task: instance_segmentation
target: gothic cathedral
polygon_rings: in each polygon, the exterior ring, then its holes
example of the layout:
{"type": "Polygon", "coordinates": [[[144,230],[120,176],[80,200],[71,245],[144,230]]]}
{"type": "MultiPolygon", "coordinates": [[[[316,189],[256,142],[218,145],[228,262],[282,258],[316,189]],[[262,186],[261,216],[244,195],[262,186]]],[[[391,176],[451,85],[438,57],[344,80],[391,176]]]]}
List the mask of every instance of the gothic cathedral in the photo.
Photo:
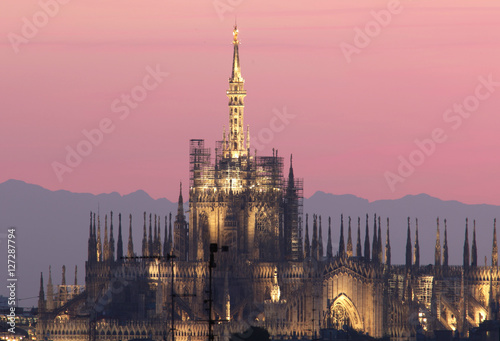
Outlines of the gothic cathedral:
{"type": "Polygon", "coordinates": [[[99,214],[90,213],[88,256],[85,267],[85,286],[67,285],[63,268],[63,283],[55,289],[49,272],[46,296],[42,276],[40,286],[37,338],[41,340],[104,340],[122,341],[142,339],[160,340],[228,340],[233,333],[251,333],[256,326],[266,329],[273,339],[307,340],[324,338],[341,329],[378,338],[405,339],[417,333],[431,333],[435,330],[451,330],[464,334],[484,321],[498,319],[500,284],[495,225],[491,266],[479,266],[474,231],[471,252],[468,241],[468,221],[465,236],[463,266],[448,266],[447,225],[444,219],[444,240],[441,246],[439,217],[437,223],[434,266],[420,266],[418,221],[415,221],[415,236],[412,244],[411,222],[409,217],[405,265],[392,265],[388,218],[383,224],[380,216],[357,218],[339,216],[340,232],[338,249],[332,245],[331,221],[313,214],[311,242],[309,231],[309,217],[302,214],[302,180],[294,176],[291,155],[287,175],[283,174],[284,160],[275,149],[272,156],[260,156],[251,147],[249,128],[244,125],[245,90],[240,63],[238,31],[235,26],[233,33],[233,61],[228,91],[229,125],[216,145],[214,155],[201,139],[190,140],[189,219],[185,215],[182,184],[180,189],[177,215],[164,215],[164,239],[161,238],[162,217],[144,212],[141,253],[135,251],[132,237],[132,217],[129,216],[128,244],[123,246],[122,215],[118,214],[118,236],[115,244],[113,212],[104,216],[104,225],[99,214]],[[382,228],[386,233],[386,244],[382,246],[382,228]],[[361,225],[365,230],[363,244],[361,240],[361,225]],[[323,231],[329,236],[323,243],[323,231]]]}

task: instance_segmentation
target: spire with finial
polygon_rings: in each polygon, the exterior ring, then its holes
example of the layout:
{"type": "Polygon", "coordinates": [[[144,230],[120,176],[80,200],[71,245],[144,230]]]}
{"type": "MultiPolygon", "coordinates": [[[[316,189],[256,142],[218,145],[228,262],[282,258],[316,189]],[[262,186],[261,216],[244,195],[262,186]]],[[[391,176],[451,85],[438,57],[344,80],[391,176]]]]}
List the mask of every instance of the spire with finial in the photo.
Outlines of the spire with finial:
{"type": "Polygon", "coordinates": [[[319,217],[319,224],[318,243],[318,260],[322,260],[324,254],[323,250],[322,231],[322,223],[321,214],[319,217]]]}
{"type": "Polygon", "coordinates": [[[348,220],[348,237],[346,253],[347,257],[352,257],[353,255],[353,248],[351,232],[351,218],[349,215],[348,220]]]}
{"type": "Polygon", "coordinates": [[[288,187],[290,188],[294,188],[295,186],[294,180],[293,163],[293,157],[291,153],[290,156],[290,164],[288,180],[288,187]]]}
{"type": "Polygon", "coordinates": [[[493,243],[492,250],[491,263],[492,261],[492,266],[498,266],[498,250],[497,243],[496,224],[496,217],[494,220],[493,243]]]}
{"type": "Polygon", "coordinates": [[[448,267],[448,254],[447,235],[447,221],[448,220],[444,219],[445,228],[444,233],[443,252],[443,267],[448,267]]]}
{"type": "Polygon", "coordinates": [[[41,271],[40,284],[38,302],[38,311],[41,312],[45,312],[46,305],[45,302],[44,286],[43,279],[43,274],[41,271]]]}
{"type": "Polygon", "coordinates": [[[356,253],[356,257],[362,257],[361,236],[360,238],[360,217],[358,217],[358,221],[357,238],[356,253]]]}
{"type": "Polygon", "coordinates": [[[132,228],[132,214],[129,214],[129,236],[128,240],[127,257],[129,258],[134,257],[134,253],[133,249],[134,249],[133,245],[132,228]]]}
{"type": "Polygon", "coordinates": [[[157,256],[157,246],[158,238],[157,221],[157,216],[155,213],[154,218],[154,232],[153,245],[152,250],[153,248],[153,256],[157,256]]]}
{"type": "Polygon", "coordinates": [[[366,228],[365,233],[364,252],[364,257],[366,261],[369,261],[370,259],[370,248],[369,229],[369,225],[368,221],[369,217],[367,213],[366,215],[366,228]]]}
{"type": "Polygon", "coordinates": [[[407,270],[411,269],[412,263],[412,251],[410,225],[410,217],[407,218],[408,222],[407,234],[406,253],[406,261],[405,266],[406,264],[406,270],[407,270]]]}
{"type": "Polygon", "coordinates": [[[60,304],[65,304],[67,299],[67,295],[66,278],[66,268],[64,264],[62,267],[62,277],[61,286],[59,286],[59,301],[62,303],[60,304]]]}
{"type": "Polygon", "coordinates": [[[317,232],[317,215],[314,214],[313,217],[313,229],[312,248],[312,258],[317,260],[318,258],[318,251],[317,232]]]}
{"type": "Polygon", "coordinates": [[[233,62],[231,76],[229,79],[229,90],[226,91],[226,94],[229,99],[229,130],[227,146],[224,146],[224,157],[238,158],[247,154],[247,148],[249,148],[249,135],[247,135],[247,146],[245,146],[244,117],[244,99],[246,95],[246,91],[244,88],[244,80],[242,76],[239,57],[239,48],[238,29],[235,23],[233,34],[233,62]]]}
{"type": "Polygon", "coordinates": [[[416,226],[415,235],[414,254],[414,267],[418,269],[420,265],[420,253],[418,235],[418,218],[416,218],[416,226]]]}
{"type": "Polygon", "coordinates": [[[66,285],[66,268],[64,264],[62,267],[62,280],[61,285],[64,286],[66,285]]]}
{"type": "Polygon", "coordinates": [[[74,285],[77,286],[78,284],[77,269],[77,265],[75,265],[75,270],[74,285]]]}
{"type": "Polygon", "coordinates": [[[464,244],[463,255],[463,266],[466,271],[469,267],[469,252],[468,233],[468,218],[466,218],[465,238],[464,244]]]}
{"type": "Polygon", "coordinates": [[[184,212],[182,192],[182,183],[180,183],[180,187],[178,205],[178,210],[174,224],[174,249],[179,261],[188,260],[188,253],[189,243],[187,223],[186,218],[184,212]]]}
{"type": "Polygon", "coordinates": [[[157,256],[161,256],[162,252],[161,247],[161,234],[160,221],[160,217],[158,214],[157,221],[157,225],[158,233],[157,231],[158,236],[157,241],[156,252],[157,256]]]}
{"type": "Polygon", "coordinates": [[[115,246],[113,228],[113,213],[111,210],[110,215],[110,232],[109,251],[109,261],[112,262],[114,261],[115,253],[115,246]]]}
{"type": "Polygon", "coordinates": [[[477,267],[478,263],[477,262],[477,254],[476,235],[476,223],[474,219],[473,221],[473,238],[471,252],[471,266],[473,267],[477,267]]]}
{"type": "Polygon", "coordinates": [[[149,256],[148,251],[147,231],[146,222],[146,212],[143,213],[144,219],[143,231],[142,250],[142,256],[146,256],[145,257],[149,256]]]}
{"type": "Polygon", "coordinates": [[[341,219],[340,234],[339,245],[338,256],[340,257],[344,257],[345,255],[345,250],[344,237],[343,218],[343,214],[341,214],[341,219]]]}
{"type": "Polygon", "coordinates": [[[374,216],[373,232],[372,249],[372,260],[375,262],[379,261],[378,260],[378,253],[377,248],[378,244],[377,231],[377,217],[375,213],[374,216]]]}
{"type": "Polygon", "coordinates": [[[333,256],[332,242],[331,235],[331,217],[329,217],[328,220],[328,232],[327,249],[327,259],[331,259],[333,256]]]}
{"type": "Polygon", "coordinates": [[[164,235],[163,252],[163,256],[166,257],[170,253],[170,249],[171,247],[170,242],[168,238],[168,217],[169,216],[165,215],[165,221],[164,226],[165,224],[164,231],[164,235]]]}
{"type": "Polygon", "coordinates": [[[169,237],[168,235],[170,247],[169,253],[173,248],[173,244],[172,229],[172,214],[170,211],[169,216],[169,237]]]}
{"type": "Polygon", "coordinates": [[[381,218],[382,217],[378,216],[378,238],[377,249],[378,261],[381,265],[383,262],[383,254],[382,247],[381,228],[381,218]]]}
{"type": "Polygon", "coordinates": [[[53,292],[53,286],[51,274],[51,266],[49,266],[49,277],[47,287],[47,301],[46,306],[47,310],[51,310],[54,309],[53,292]]]}
{"type": "Polygon", "coordinates": [[[96,263],[98,261],[97,248],[97,236],[96,219],[96,215],[97,214],[93,213],[92,218],[93,220],[92,225],[92,231],[93,239],[92,237],[93,249],[93,259],[96,263]]]}
{"type": "Polygon", "coordinates": [[[305,258],[307,259],[311,257],[311,253],[309,237],[309,232],[308,219],[308,215],[306,212],[306,222],[305,233],[304,246],[305,258]]]}
{"type": "Polygon", "coordinates": [[[439,221],[439,217],[437,217],[437,226],[436,235],[435,254],[435,265],[436,267],[440,267],[441,265],[441,247],[440,238],[439,221]]]}
{"type": "Polygon", "coordinates": [[[150,212],[149,217],[149,230],[147,247],[148,251],[148,256],[153,256],[153,250],[152,233],[152,215],[150,212]]]}
{"type": "Polygon", "coordinates": [[[92,210],[90,213],[90,225],[89,230],[88,249],[88,259],[89,263],[94,262],[95,255],[94,244],[93,230],[92,223],[92,210]]]}
{"type": "Polygon", "coordinates": [[[119,229],[118,233],[117,250],[117,260],[118,262],[122,262],[123,258],[123,247],[122,232],[121,213],[119,213],[119,229]]]}
{"type": "Polygon", "coordinates": [[[100,223],[100,216],[98,215],[97,234],[97,261],[102,262],[103,260],[102,247],[101,242],[100,223]]]}
{"type": "Polygon", "coordinates": [[[107,213],[105,216],[105,224],[104,235],[103,254],[103,260],[104,262],[108,262],[109,258],[109,248],[108,235],[108,231],[107,226],[108,228],[107,221],[107,213]]]}
{"type": "Polygon", "coordinates": [[[391,264],[391,251],[389,233],[389,216],[387,219],[387,231],[386,238],[385,253],[386,263],[389,267],[391,264]]]}

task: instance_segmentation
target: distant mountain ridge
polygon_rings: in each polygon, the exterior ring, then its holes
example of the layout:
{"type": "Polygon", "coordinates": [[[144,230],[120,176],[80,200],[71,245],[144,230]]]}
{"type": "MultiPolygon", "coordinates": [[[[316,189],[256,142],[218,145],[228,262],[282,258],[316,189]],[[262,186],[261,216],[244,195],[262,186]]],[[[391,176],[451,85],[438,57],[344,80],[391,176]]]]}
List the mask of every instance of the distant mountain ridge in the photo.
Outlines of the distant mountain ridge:
{"type": "MultiPolygon", "coordinates": [[[[16,226],[18,298],[34,297],[38,294],[40,272],[44,273],[45,285],[48,279],[48,266],[52,264],[52,279],[54,284],[61,284],[61,266],[66,265],[66,282],[72,285],[74,281],[74,266],[78,265],[78,283],[83,284],[87,251],[87,242],[89,227],[89,213],[100,211],[102,230],[104,226],[104,215],[114,211],[114,239],[118,238],[118,214],[122,213],[122,236],[125,249],[128,242],[129,213],[132,217],[134,251],[140,254],[143,229],[143,212],[161,215],[161,237],[164,238],[164,216],[171,212],[175,216],[178,204],[165,198],[153,199],[142,189],[123,196],[115,192],[104,194],[75,193],[64,190],[51,191],[40,186],[17,180],[9,180],[0,184],[0,241],[2,253],[6,257],[6,228],[16,226]]],[[[349,194],[336,195],[318,191],[304,201],[304,214],[309,213],[309,224],[310,240],[312,235],[312,213],[322,215],[322,239],[326,249],[328,230],[328,216],[332,217],[332,241],[334,254],[338,248],[341,213],[344,217],[344,232],[347,244],[348,216],[352,218],[352,238],[354,251],[357,240],[358,216],[361,221],[361,242],[364,246],[366,213],[369,217],[370,242],[373,238],[373,214],[381,215],[383,247],[386,239],[386,218],[390,217],[390,237],[393,264],[403,264],[406,241],[407,217],[411,217],[411,240],[415,242],[415,218],[418,218],[421,265],[433,263],[436,233],[436,218],[440,216],[441,245],[444,239],[444,218],[447,219],[450,264],[461,264],[465,229],[465,218],[469,216],[469,245],[472,245],[473,220],[476,219],[476,234],[478,250],[478,263],[484,266],[484,256],[490,263],[494,218],[500,217],[500,206],[486,205],[469,205],[454,201],[443,201],[426,194],[410,195],[394,200],[379,200],[372,202],[349,194]]],[[[19,302],[21,306],[37,305],[37,298],[19,302]]],[[[3,286],[0,295],[6,295],[7,291],[3,286]]],[[[183,198],[188,200],[188,193],[184,192],[183,198]]],[[[186,201],[183,208],[189,209],[186,201]]],[[[305,232],[305,221],[302,228],[305,232]]]]}

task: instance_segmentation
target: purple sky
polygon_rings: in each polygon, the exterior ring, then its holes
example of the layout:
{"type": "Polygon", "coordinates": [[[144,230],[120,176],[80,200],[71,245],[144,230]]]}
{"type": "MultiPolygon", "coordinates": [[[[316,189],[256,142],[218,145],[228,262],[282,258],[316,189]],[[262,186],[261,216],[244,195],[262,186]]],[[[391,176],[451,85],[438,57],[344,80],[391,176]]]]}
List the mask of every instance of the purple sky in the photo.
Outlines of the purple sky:
{"type": "Polygon", "coordinates": [[[400,197],[423,192],[446,200],[499,205],[500,143],[500,4],[490,1],[399,1],[322,1],[205,0],[201,1],[61,0],[24,1],[8,0],[0,3],[1,60],[0,87],[0,151],[1,161],[0,182],[13,178],[55,189],[96,193],[116,191],[124,195],[141,188],[154,197],[177,198],[179,181],[188,182],[188,143],[190,138],[203,138],[211,149],[222,136],[222,126],[228,124],[227,91],[232,61],[232,27],[236,15],[238,21],[242,70],[246,83],[245,125],[249,123],[253,142],[261,143],[260,155],[271,154],[274,146],[283,157],[293,152],[295,175],[303,177],[306,197],[319,190],[336,194],[351,193],[371,200],[400,197]],[[67,148],[89,147],[82,130],[90,131],[107,122],[112,127],[71,172],[55,175],[53,163],[66,164],[67,148]],[[122,95],[132,93],[139,99],[124,117],[122,95]],[[424,155],[414,140],[426,141],[434,136],[435,146],[424,155]],[[169,73],[158,82],[148,75],[156,68],[169,73]],[[295,116],[284,125],[275,123],[284,113],[295,116]],[[46,14],[39,3],[49,3],[50,15],[46,14]],[[417,165],[410,171],[407,162],[417,165]],[[369,33],[362,39],[360,31],[369,33]],[[386,178],[392,178],[392,189],[386,178]]]}

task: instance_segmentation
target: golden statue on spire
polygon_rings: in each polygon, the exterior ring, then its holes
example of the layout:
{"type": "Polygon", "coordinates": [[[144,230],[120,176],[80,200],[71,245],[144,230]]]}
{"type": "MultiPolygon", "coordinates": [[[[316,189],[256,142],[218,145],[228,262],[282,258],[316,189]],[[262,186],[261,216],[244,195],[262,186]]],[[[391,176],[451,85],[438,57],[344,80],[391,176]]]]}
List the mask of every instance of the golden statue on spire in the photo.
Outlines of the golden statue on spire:
{"type": "Polygon", "coordinates": [[[239,43],[238,38],[238,31],[236,23],[233,30],[233,42],[234,44],[238,44],[239,43]]]}

